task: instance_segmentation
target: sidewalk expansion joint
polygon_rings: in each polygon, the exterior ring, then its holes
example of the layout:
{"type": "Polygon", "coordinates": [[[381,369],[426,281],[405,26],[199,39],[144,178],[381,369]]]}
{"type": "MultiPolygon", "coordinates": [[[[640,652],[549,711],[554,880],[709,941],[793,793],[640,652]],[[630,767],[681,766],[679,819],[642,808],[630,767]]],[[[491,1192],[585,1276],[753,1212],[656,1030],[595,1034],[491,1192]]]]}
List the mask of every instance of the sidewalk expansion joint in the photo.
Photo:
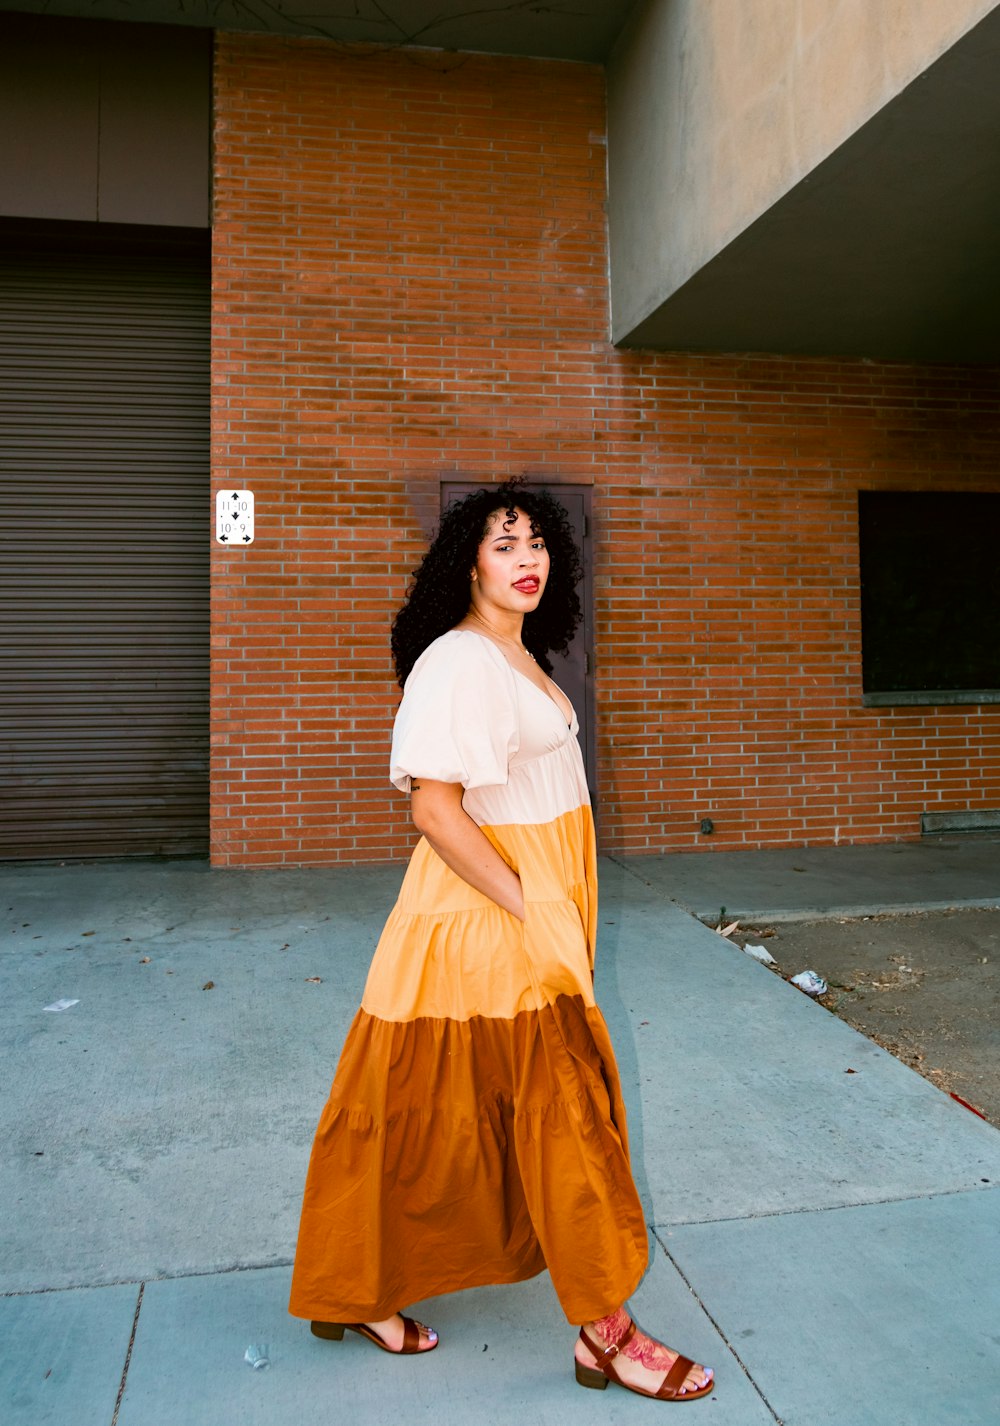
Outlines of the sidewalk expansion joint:
{"type": "Polygon", "coordinates": [[[613,853],[601,853],[602,856],[644,886],[654,891],[663,899],[670,900],[665,894],[661,892],[630,866],[613,853]]]}
{"type": "Polygon", "coordinates": [[[290,1267],[294,1260],[291,1256],[266,1261],[199,1268],[193,1268],[186,1271],[169,1272],[111,1279],[107,1281],[82,1283],[71,1283],[60,1285],[9,1290],[0,1292],[0,1299],[79,1291],[94,1291],[112,1287],[144,1285],[151,1282],[166,1282],[191,1278],[232,1274],[278,1268],[290,1267]]]}
{"type": "Polygon", "coordinates": [[[1000,1184],[984,1179],[980,1184],[953,1188],[930,1189],[926,1191],[872,1199],[857,1199],[844,1202],[769,1210],[757,1212],[695,1219],[673,1220],[666,1222],[649,1224],[655,1233],[704,1225],[749,1222],[767,1218],[844,1211],[856,1208],[933,1200],[939,1198],[993,1191],[1000,1189],[1000,1184]]]}
{"type": "Polygon", "coordinates": [[[127,1349],[120,1383],[113,1414],[110,1426],[116,1426],[125,1389],[144,1294],[145,1282],[140,1282],[130,1337],[127,1349]]]}
{"type": "Polygon", "coordinates": [[[736,1361],[751,1387],[757,1395],[777,1426],[784,1426],[783,1418],[779,1417],[765,1394],[755,1379],[733,1344],[726,1335],[721,1325],[711,1313],[691,1282],[654,1228],[654,1235],[662,1251],[682,1280],[719,1337],[736,1361]]]}

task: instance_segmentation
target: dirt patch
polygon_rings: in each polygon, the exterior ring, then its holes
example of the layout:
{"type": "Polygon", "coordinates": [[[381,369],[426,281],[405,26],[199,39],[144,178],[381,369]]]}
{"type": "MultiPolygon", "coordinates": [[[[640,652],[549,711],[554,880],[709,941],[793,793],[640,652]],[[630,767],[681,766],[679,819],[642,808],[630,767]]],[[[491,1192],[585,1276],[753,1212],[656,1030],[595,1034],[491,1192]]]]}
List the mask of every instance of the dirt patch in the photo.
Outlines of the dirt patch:
{"type": "Polygon", "coordinates": [[[809,968],[825,978],[830,990],[819,1002],[948,1093],[958,1096],[1000,1128],[1000,908],[874,916],[856,919],[789,922],[751,926],[740,924],[730,937],[734,944],[762,944],[777,962],[777,971],[787,978],[809,968]]]}

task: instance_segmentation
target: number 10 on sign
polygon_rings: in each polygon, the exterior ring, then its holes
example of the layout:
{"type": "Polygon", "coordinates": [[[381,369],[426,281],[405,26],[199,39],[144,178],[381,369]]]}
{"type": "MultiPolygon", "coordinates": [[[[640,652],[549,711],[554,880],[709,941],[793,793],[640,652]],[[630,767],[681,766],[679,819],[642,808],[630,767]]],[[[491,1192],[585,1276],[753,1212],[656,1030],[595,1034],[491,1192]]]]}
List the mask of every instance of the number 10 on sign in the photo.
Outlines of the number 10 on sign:
{"type": "Polygon", "coordinates": [[[254,497],[251,490],[219,490],[216,497],[216,539],[219,544],[247,545],[254,540],[254,497]]]}

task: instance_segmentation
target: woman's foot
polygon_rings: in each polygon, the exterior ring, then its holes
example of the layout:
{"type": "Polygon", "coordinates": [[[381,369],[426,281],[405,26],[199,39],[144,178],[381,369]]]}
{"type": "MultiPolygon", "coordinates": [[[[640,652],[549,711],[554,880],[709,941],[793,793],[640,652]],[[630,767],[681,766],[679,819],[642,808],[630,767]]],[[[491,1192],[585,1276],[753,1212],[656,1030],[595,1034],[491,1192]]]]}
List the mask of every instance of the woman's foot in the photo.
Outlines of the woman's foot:
{"type": "MultiPolygon", "coordinates": [[[[396,1353],[401,1352],[404,1344],[404,1321],[402,1315],[397,1313],[393,1317],[377,1322],[369,1322],[364,1324],[384,1342],[387,1350],[396,1353]]],[[[416,1323],[419,1333],[418,1352],[431,1350],[438,1344],[438,1337],[435,1331],[421,1323],[416,1323]]]]}
{"type": "MultiPolygon", "coordinates": [[[[680,1355],[637,1329],[612,1360],[614,1372],[621,1383],[643,1394],[655,1396],[680,1355]]],[[[585,1324],[583,1329],[589,1338],[606,1348],[623,1340],[632,1320],[623,1308],[607,1317],[585,1324]]],[[[691,1365],[676,1393],[682,1398],[699,1392],[703,1394],[713,1378],[713,1371],[696,1363],[691,1365]]],[[[582,1367],[599,1370],[596,1356],[579,1337],[575,1349],[576,1360],[582,1367]]]]}
{"type": "Polygon", "coordinates": [[[313,1335],[325,1340],[342,1341],[345,1333],[349,1331],[365,1338],[383,1350],[395,1355],[412,1355],[432,1350],[439,1344],[436,1332],[411,1318],[396,1313],[392,1318],[368,1323],[350,1323],[314,1320],[310,1323],[313,1335]]]}

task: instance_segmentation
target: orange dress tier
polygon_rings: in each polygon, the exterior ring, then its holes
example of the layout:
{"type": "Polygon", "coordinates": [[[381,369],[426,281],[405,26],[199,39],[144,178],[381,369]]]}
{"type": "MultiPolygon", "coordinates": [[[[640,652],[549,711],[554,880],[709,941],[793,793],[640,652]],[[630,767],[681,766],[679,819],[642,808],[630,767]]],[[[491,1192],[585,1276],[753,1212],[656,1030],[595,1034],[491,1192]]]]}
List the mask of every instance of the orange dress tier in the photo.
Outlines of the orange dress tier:
{"type": "Polygon", "coordinates": [[[453,873],[423,838],[418,842],[374,956],[360,1008],[349,1032],[315,1139],[305,1189],[289,1310],[298,1317],[347,1322],[380,1320],[421,1299],[461,1288],[523,1280],[547,1268],[566,1316],[575,1325],[615,1311],[635,1289],[647,1265],[647,1232],[629,1164],[624,1105],[608,1031],[593,996],[596,889],[593,821],[574,719],[570,728],[555,702],[509,664],[495,644],[471,630],[452,630],[425,649],[407,680],[393,735],[391,779],[404,792],[417,777],[464,784],[463,806],[521,878],[527,911],[523,923],[453,873]]]}

